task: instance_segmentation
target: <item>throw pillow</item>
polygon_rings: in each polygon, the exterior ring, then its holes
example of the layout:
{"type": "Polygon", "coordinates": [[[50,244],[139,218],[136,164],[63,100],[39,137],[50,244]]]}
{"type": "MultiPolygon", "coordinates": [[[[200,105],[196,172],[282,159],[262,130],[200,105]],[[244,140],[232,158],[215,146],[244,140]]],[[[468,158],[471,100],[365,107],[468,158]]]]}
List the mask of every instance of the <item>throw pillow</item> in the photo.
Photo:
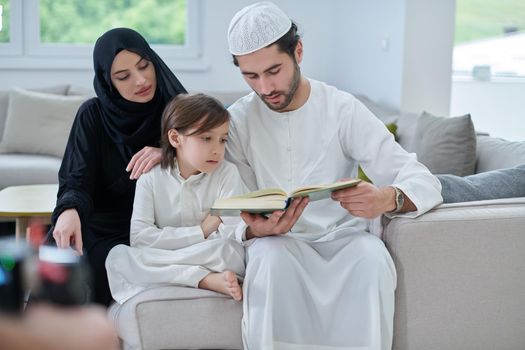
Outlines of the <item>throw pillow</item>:
{"type": "Polygon", "coordinates": [[[418,121],[415,134],[414,145],[414,149],[420,162],[427,166],[433,174],[451,174],[461,176],[471,175],[475,172],[476,158],[476,136],[473,124],[469,114],[457,117],[439,117],[423,112],[418,121]]]}
{"type": "Polygon", "coordinates": [[[74,118],[79,107],[86,98],[82,96],[65,96],[42,93],[18,89],[13,89],[9,95],[9,104],[4,133],[0,146],[0,153],[17,153],[44,154],[62,157],[64,152],[68,137],[74,118]]]}
{"type": "MultiPolygon", "coordinates": [[[[0,140],[1,142],[4,131],[5,122],[7,114],[9,97],[9,91],[0,91],[0,140]]],[[[65,95],[68,85],[58,85],[56,86],[30,89],[31,91],[35,91],[56,94],[65,95]]]]}

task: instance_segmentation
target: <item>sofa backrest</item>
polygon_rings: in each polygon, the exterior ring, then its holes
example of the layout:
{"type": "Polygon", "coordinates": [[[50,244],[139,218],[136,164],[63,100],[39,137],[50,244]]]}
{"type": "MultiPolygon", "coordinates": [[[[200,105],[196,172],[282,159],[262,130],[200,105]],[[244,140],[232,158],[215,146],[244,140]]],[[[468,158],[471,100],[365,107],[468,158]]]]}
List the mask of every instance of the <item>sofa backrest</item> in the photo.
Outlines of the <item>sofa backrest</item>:
{"type": "Polygon", "coordinates": [[[521,164],[525,164],[525,141],[519,142],[515,142],[493,137],[483,135],[477,137],[477,143],[476,154],[477,158],[476,173],[484,172],[497,169],[509,168],[521,164]]]}

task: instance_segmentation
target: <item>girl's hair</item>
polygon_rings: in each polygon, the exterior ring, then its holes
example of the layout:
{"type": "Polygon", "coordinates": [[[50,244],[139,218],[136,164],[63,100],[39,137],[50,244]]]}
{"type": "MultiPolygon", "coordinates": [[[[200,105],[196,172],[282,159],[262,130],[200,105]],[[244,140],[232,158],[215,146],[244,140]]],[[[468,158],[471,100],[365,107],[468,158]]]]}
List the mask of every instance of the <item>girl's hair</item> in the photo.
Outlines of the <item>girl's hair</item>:
{"type": "Polygon", "coordinates": [[[162,152],[161,163],[161,167],[165,168],[173,166],[173,161],[176,155],[176,149],[170,144],[168,134],[171,129],[175,129],[179,134],[186,135],[198,135],[215,128],[229,121],[230,117],[229,113],[219,101],[212,97],[202,94],[186,95],[188,94],[179,94],[172,99],[166,106],[162,115],[161,136],[161,146],[162,152]],[[189,134],[186,133],[193,128],[197,128],[189,134]]]}

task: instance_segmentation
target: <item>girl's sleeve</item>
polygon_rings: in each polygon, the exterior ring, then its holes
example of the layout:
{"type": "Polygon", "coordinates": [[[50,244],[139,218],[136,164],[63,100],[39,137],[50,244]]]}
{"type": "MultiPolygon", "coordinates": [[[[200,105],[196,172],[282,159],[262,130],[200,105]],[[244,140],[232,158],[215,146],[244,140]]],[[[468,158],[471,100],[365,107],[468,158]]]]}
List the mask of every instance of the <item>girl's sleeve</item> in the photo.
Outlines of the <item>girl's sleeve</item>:
{"type": "MultiPolygon", "coordinates": [[[[130,244],[133,247],[148,247],[161,249],[174,250],[182,248],[201,242],[205,240],[203,232],[200,225],[185,227],[173,227],[169,226],[160,228],[155,224],[155,210],[170,210],[167,204],[164,208],[155,208],[155,203],[154,198],[156,190],[154,183],[155,170],[153,170],[148,173],[141,176],[137,182],[131,221],[130,244]]],[[[167,189],[165,188],[158,188],[159,191],[167,189]]]]}
{"type": "MultiPolygon", "coordinates": [[[[245,193],[248,191],[235,165],[229,164],[230,165],[222,178],[222,182],[218,192],[217,198],[225,198],[245,193]]],[[[232,239],[236,240],[236,229],[242,221],[241,217],[227,217],[225,216],[220,219],[224,222],[220,225],[216,233],[223,238],[232,239]]]]}

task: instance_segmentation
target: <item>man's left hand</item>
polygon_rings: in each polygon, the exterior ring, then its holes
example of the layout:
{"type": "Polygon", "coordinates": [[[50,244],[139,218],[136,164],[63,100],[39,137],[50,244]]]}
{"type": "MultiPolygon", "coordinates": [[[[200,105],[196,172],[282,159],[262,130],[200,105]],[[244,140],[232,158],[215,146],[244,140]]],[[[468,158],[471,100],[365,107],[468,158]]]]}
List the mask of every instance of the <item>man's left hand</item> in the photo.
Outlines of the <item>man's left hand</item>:
{"type": "Polygon", "coordinates": [[[344,189],[332,193],[332,199],[339,202],[341,206],[354,216],[367,218],[371,219],[379,216],[386,212],[392,211],[396,208],[395,201],[395,191],[393,187],[389,187],[379,188],[372,184],[362,181],[357,186],[344,189]]]}
{"type": "Polygon", "coordinates": [[[147,172],[152,169],[155,165],[159,164],[161,160],[161,149],[153,147],[147,146],[141,150],[134,155],[129,163],[126,168],[126,171],[131,172],[130,179],[138,179],[142,174],[147,172]]]}

